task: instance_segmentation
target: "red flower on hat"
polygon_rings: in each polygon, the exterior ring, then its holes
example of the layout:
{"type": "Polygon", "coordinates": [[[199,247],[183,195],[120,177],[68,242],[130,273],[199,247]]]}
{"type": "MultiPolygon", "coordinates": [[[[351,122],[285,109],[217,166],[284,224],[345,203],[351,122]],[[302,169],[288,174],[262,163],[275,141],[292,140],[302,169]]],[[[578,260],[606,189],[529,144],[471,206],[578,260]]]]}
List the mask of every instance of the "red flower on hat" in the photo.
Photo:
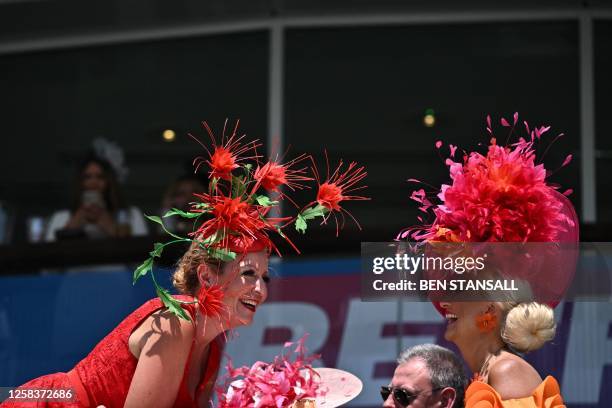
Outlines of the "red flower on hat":
{"type": "Polygon", "coordinates": [[[292,190],[301,189],[305,187],[302,183],[313,180],[311,177],[306,176],[306,167],[298,169],[291,168],[303,160],[310,158],[303,154],[286,163],[281,164],[275,161],[268,161],[265,165],[257,167],[254,174],[255,179],[258,183],[255,187],[255,191],[260,184],[265,190],[279,192],[279,187],[285,185],[292,190]]]}
{"type": "Polygon", "coordinates": [[[215,236],[219,247],[227,248],[231,242],[241,242],[245,245],[257,241],[265,242],[267,247],[273,247],[266,230],[274,229],[273,225],[264,217],[270,208],[248,203],[240,197],[233,198],[222,194],[196,194],[194,195],[207,205],[208,210],[193,208],[194,212],[210,211],[211,218],[203,222],[193,234],[200,239],[204,239],[215,236]]]}
{"type": "Polygon", "coordinates": [[[349,211],[343,208],[340,203],[344,201],[361,200],[368,200],[371,198],[352,194],[356,191],[364,189],[368,186],[357,185],[368,175],[364,166],[358,167],[357,162],[351,162],[343,172],[342,169],[344,162],[341,160],[333,173],[329,176],[329,163],[326,151],[325,153],[328,173],[325,181],[321,183],[321,178],[315,165],[313,164],[312,170],[318,186],[317,196],[315,201],[309,204],[307,207],[315,203],[319,206],[304,211],[300,214],[307,219],[313,218],[319,215],[323,214],[323,223],[326,223],[328,217],[333,213],[336,223],[338,236],[340,226],[336,213],[340,213],[342,217],[342,225],[344,225],[344,215],[347,214],[356,224],[359,229],[361,228],[358,222],[349,211]],[[319,207],[320,212],[316,211],[319,207]]]}
{"type": "Polygon", "coordinates": [[[341,211],[339,204],[344,198],[342,194],[342,188],[337,185],[333,183],[325,182],[319,186],[319,189],[317,195],[317,202],[323,206],[330,210],[341,211]]]}
{"type": "Polygon", "coordinates": [[[362,196],[353,195],[349,194],[358,190],[364,189],[368,186],[358,186],[356,185],[368,175],[364,166],[358,167],[356,162],[351,162],[346,170],[341,171],[344,162],[340,161],[336,169],[332,175],[328,177],[326,181],[322,183],[319,182],[319,175],[315,173],[315,177],[319,185],[317,196],[317,202],[331,211],[342,211],[347,212],[339,205],[341,201],[357,200],[369,200],[370,198],[362,196]]]}
{"type": "Polygon", "coordinates": [[[284,166],[274,162],[267,162],[264,166],[260,167],[258,166],[253,177],[260,182],[262,187],[269,191],[278,191],[278,187],[287,183],[287,174],[286,170],[284,166]]]}
{"type": "Polygon", "coordinates": [[[224,299],[224,290],[219,284],[214,284],[209,286],[202,285],[198,291],[197,296],[198,306],[200,311],[204,316],[216,318],[221,318],[224,310],[223,297],[224,299]]]}
{"type": "Polygon", "coordinates": [[[236,163],[236,157],[232,154],[230,150],[224,147],[220,146],[215,148],[214,152],[210,158],[209,164],[211,168],[211,177],[216,177],[228,180],[232,179],[231,178],[231,171],[239,166],[236,163]]]}
{"type": "MultiPolygon", "coordinates": [[[[154,216],[147,217],[158,224],[175,239],[166,243],[156,243],[148,258],[134,271],[134,282],[146,274],[150,274],[160,298],[171,311],[183,318],[188,319],[179,302],[170,295],[168,291],[159,286],[153,276],[152,266],[155,258],[159,257],[166,245],[190,241],[197,244],[199,248],[206,251],[209,258],[225,262],[236,259],[237,254],[274,250],[280,256],[280,252],[271,239],[270,234],[277,233],[299,254],[298,249],[281,230],[295,221],[296,230],[305,232],[307,220],[322,216],[324,223],[327,212],[338,212],[350,214],[338,204],[343,201],[368,199],[350,193],[363,188],[355,185],[367,175],[364,169],[351,162],[347,170],[341,172],[342,163],[330,178],[321,184],[315,169],[319,191],[316,201],[310,203],[313,207],[294,217],[267,217],[272,208],[278,207],[280,201],[286,198],[298,207],[293,201],[282,192],[281,187],[286,186],[292,190],[305,188],[304,182],[315,180],[307,175],[308,167],[296,168],[298,163],[312,157],[303,154],[288,162],[271,160],[264,164],[260,164],[257,149],[260,145],[257,141],[243,143],[244,135],[238,136],[238,120],[230,135],[226,137],[227,119],[219,142],[207,122],[202,123],[212,142],[212,147],[208,148],[194,136],[189,135],[201,145],[209,155],[194,159],[195,172],[204,164],[210,166],[208,191],[194,195],[196,200],[189,211],[175,208],[169,209],[162,217],[154,216]],[[194,221],[194,230],[185,238],[167,230],[161,218],[176,216],[194,221]],[[261,192],[261,188],[276,193],[274,199],[261,192]],[[256,163],[243,163],[251,159],[256,163]]],[[[221,313],[222,287],[202,288],[197,296],[203,313],[208,316],[216,316],[221,313]]]]}
{"type": "Polygon", "coordinates": [[[199,168],[203,163],[207,163],[210,168],[210,178],[219,178],[230,181],[232,178],[232,171],[240,166],[238,162],[249,159],[254,159],[259,157],[256,152],[256,148],[261,145],[255,141],[242,145],[241,142],[246,135],[237,136],[239,121],[237,121],[230,137],[226,139],[225,133],[227,124],[226,119],[224,126],[220,144],[218,144],[212,130],[206,121],[201,124],[207,131],[212,141],[213,147],[213,153],[195,137],[191,135],[189,135],[204,147],[208,154],[208,159],[200,156],[194,160],[195,171],[197,172],[199,168]],[[247,157],[240,157],[245,153],[251,149],[254,151],[254,155],[247,157]]]}

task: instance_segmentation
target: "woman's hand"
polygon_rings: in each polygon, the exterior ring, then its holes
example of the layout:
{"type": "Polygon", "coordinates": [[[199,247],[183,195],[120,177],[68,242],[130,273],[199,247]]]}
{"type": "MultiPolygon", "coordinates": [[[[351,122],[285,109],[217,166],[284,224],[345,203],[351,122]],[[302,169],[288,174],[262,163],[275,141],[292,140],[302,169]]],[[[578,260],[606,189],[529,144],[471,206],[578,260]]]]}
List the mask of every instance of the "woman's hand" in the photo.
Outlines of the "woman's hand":
{"type": "Polygon", "coordinates": [[[77,209],[74,213],[72,213],[70,218],[68,222],[64,228],[69,229],[81,229],[87,221],[88,217],[88,211],[87,206],[83,205],[77,209]]]}
{"type": "Polygon", "coordinates": [[[83,228],[84,224],[88,223],[97,225],[105,234],[111,237],[117,236],[117,224],[111,214],[105,209],[96,204],[82,204],[74,213],[65,227],[71,229],[79,229],[83,228]]]}
{"type": "Polygon", "coordinates": [[[153,407],[171,407],[176,399],[183,377],[195,332],[192,323],[181,319],[166,310],[154,313],[144,323],[132,333],[139,338],[134,339],[130,336],[130,343],[136,343],[139,351],[138,356],[138,363],[132,379],[124,407],[128,408],[153,407]]]}
{"type": "Polygon", "coordinates": [[[96,225],[106,233],[107,235],[112,237],[117,236],[117,224],[111,214],[105,209],[95,206],[94,212],[95,220],[96,225]]]}

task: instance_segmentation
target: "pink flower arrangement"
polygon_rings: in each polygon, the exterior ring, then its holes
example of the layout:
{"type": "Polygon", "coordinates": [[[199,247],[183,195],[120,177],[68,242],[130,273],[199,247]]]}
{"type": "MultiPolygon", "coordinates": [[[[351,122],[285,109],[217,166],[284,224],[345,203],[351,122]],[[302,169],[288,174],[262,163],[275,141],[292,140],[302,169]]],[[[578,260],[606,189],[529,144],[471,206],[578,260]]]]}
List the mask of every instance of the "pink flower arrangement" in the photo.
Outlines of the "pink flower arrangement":
{"type": "MultiPolygon", "coordinates": [[[[434,197],[429,197],[423,188],[412,192],[411,199],[421,204],[419,209],[426,213],[433,212],[435,218],[432,223],[400,231],[398,238],[432,242],[553,242],[574,222],[563,212],[563,205],[555,188],[546,182],[547,171],[542,163],[536,163],[535,143],[551,127],[541,127],[530,130],[528,124],[524,122],[530,139],[519,138],[516,143],[505,146],[498,145],[491,129],[491,121],[487,117],[487,129],[491,137],[486,155],[478,152],[465,152],[462,161],[456,162],[450,158],[446,159],[452,184],[443,184],[437,194],[440,203],[433,204],[434,197]]],[[[515,128],[519,115],[515,113],[513,126],[505,119],[501,119],[502,126],[515,128]]],[[[454,157],[456,146],[450,145],[450,156],[454,157]]],[[[569,154],[561,166],[567,165],[572,159],[569,154]]],[[[435,146],[440,149],[443,145],[438,141],[435,146]]],[[[563,194],[570,194],[570,189],[563,194]]]]}
{"type": "Polygon", "coordinates": [[[295,344],[294,354],[295,358],[291,359],[292,352],[275,357],[272,363],[257,361],[250,367],[233,368],[230,360],[227,366],[227,378],[221,382],[225,386],[217,389],[219,408],[256,408],[273,407],[277,408],[290,407],[297,401],[304,399],[313,399],[318,396],[324,395],[326,391],[320,382],[318,373],[312,368],[311,363],[319,357],[318,355],[307,356],[304,344],[307,335],[294,343],[290,342],[285,343],[284,348],[287,349],[295,344]]]}

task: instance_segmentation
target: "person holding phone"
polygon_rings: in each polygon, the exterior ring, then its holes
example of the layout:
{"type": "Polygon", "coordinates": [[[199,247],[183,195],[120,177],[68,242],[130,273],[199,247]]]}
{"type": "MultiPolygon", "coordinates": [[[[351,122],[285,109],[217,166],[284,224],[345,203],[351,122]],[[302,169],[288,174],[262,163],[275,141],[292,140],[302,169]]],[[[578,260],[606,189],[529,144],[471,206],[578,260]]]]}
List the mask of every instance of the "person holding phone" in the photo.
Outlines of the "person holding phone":
{"type": "Polygon", "coordinates": [[[52,242],[59,238],[79,237],[96,238],[105,238],[135,235],[134,236],[146,235],[147,231],[146,225],[139,209],[135,207],[126,208],[123,203],[114,169],[108,161],[92,153],[83,161],[79,167],[73,203],[71,210],[62,210],[55,213],[50,218],[45,237],[46,242],[52,242]]]}

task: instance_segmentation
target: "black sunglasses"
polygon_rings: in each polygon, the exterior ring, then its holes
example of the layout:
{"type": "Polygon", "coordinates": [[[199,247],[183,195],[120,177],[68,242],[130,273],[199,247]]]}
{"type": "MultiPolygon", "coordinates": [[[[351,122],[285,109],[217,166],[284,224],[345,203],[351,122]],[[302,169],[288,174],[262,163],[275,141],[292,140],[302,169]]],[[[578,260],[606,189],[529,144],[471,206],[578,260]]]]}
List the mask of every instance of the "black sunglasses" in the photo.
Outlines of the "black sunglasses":
{"type": "MultiPolygon", "coordinates": [[[[404,389],[400,388],[396,388],[388,386],[381,386],[380,395],[385,402],[391,394],[393,394],[393,398],[396,403],[403,407],[406,407],[412,403],[420,394],[428,391],[428,390],[413,394],[404,389]]],[[[433,393],[440,390],[444,388],[436,388],[431,390],[432,394],[433,393]]]]}

